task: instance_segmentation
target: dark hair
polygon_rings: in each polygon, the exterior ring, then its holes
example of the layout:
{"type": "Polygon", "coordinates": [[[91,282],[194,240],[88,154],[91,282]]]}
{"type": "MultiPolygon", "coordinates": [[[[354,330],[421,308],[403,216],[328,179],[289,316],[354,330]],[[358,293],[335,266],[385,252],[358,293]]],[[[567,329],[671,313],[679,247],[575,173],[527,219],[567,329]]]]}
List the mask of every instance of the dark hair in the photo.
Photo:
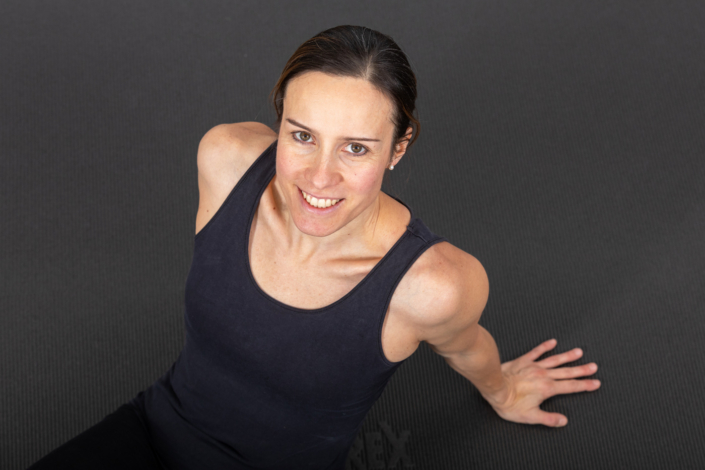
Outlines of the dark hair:
{"type": "Polygon", "coordinates": [[[405,138],[407,128],[411,125],[412,131],[409,146],[416,140],[420,132],[420,123],[414,115],[417,94],[415,77],[406,56],[392,38],[374,30],[360,26],[342,25],[323,31],[300,45],[288,61],[277,83],[271,93],[272,100],[277,114],[277,125],[280,125],[283,112],[283,100],[288,82],[295,77],[306,72],[317,71],[338,76],[346,76],[366,79],[392,101],[394,106],[393,121],[395,127],[394,144],[405,138]]]}

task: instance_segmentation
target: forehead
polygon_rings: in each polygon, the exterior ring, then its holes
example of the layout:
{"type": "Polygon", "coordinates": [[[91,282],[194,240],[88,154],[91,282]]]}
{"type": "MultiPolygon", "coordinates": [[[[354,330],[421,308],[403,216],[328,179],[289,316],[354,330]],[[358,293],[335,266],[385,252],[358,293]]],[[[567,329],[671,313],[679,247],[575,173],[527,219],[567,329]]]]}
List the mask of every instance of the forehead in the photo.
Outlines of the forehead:
{"type": "Polygon", "coordinates": [[[288,84],[284,98],[283,115],[284,119],[291,118],[317,131],[334,135],[372,136],[383,139],[393,132],[392,113],[393,109],[391,101],[368,81],[360,78],[334,76],[319,72],[308,72],[293,78],[288,84]]]}

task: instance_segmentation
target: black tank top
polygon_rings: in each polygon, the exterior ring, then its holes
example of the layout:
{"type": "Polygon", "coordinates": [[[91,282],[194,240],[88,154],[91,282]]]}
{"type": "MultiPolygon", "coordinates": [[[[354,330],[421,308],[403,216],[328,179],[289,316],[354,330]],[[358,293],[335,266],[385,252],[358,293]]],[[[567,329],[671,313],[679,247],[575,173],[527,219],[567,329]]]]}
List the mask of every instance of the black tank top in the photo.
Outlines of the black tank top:
{"type": "Polygon", "coordinates": [[[366,415],[401,362],[389,362],[384,355],[381,342],[382,323],[395,287],[415,260],[433,244],[446,239],[432,233],[414,214],[405,232],[359,284],[336,302],[318,309],[303,309],[289,306],[269,296],[256,284],[249,266],[248,245],[250,227],[261,196],[275,174],[276,141],[249,168],[208,223],[196,234],[192,264],[186,281],[185,300],[186,342],[177,360],[165,375],[133,400],[146,418],[156,453],[169,470],[273,469],[344,469],[348,452],[366,415]]]}

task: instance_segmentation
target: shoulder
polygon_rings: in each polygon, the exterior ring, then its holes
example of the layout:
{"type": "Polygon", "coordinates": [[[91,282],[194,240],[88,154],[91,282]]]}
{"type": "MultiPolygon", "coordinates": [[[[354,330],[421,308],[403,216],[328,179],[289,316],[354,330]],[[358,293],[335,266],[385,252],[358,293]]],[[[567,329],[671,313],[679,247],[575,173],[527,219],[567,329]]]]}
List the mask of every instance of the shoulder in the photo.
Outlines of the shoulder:
{"type": "Polygon", "coordinates": [[[210,129],[201,139],[198,149],[197,162],[199,174],[203,173],[207,177],[216,177],[223,174],[231,174],[234,170],[235,176],[243,174],[251,164],[277,137],[276,133],[266,125],[255,122],[244,122],[240,123],[221,124],[210,129]]]}
{"type": "Polygon", "coordinates": [[[414,263],[400,283],[401,290],[398,305],[400,315],[406,324],[415,331],[417,339],[432,344],[442,341],[445,336],[451,337],[455,332],[463,330],[477,322],[486,304],[489,293],[489,283],[484,266],[473,256],[448,242],[443,241],[429,247],[414,263]]]}
{"type": "Polygon", "coordinates": [[[252,164],[277,137],[276,133],[266,125],[254,122],[242,122],[244,123],[221,124],[211,129],[204,135],[199,144],[197,158],[199,198],[199,205],[196,220],[196,234],[206,224],[219,208],[243,175],[252,164]]]}

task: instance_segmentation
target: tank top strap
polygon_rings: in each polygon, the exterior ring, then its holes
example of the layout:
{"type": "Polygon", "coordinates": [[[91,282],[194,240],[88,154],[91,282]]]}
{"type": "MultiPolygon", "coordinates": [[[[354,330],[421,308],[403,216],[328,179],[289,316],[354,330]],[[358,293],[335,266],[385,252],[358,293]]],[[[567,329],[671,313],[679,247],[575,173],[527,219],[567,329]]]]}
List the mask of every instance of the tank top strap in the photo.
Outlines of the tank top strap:
{"type": "Polygon", "coordinates": [[[429,248],[435,244],[447,240],[447,239],[434,233],[425,225],[421,219],[415,216],[411,207],[396,197],[392,196],[410,210],[411,219],[404,233],[368,276],[364,295],[366,307],[381,313],[380,328],[393,294],[398,284],[416,260],[429,248]]]}
{"type": "Polygon", "coordinates": [[[276,167],[276,139],[250,166],[238,181],[215,214],[195,236],[195,248],[205,245],[212,245],[206,250],[210,257],[222,255],[221,251],[228,248],[221,240],[230,240],[238,242],[249,233],[249,223],[261,196],[274,175],[276,167]]]}
{"type": "Polygon", "coordinates": [[[410,221],[407,230],[413,233],[417,237],[431,244],[436,243],[442,240],[447,241],[445,238],[438,235],[429,230],[427,226],[422,222],[420,218],[416,217],[412,208],[402,200],[392,195],[388,194],[390,196],[406,207],[410,213],[410,221]]]}
{"type": "Polygon", "coordinates": [[[276,168],[276,156],[277,140],[275,140],[253,163],[242,177],[241,201],[253,211],[256,207],[262,194],[274,176],[276,168]]]}

